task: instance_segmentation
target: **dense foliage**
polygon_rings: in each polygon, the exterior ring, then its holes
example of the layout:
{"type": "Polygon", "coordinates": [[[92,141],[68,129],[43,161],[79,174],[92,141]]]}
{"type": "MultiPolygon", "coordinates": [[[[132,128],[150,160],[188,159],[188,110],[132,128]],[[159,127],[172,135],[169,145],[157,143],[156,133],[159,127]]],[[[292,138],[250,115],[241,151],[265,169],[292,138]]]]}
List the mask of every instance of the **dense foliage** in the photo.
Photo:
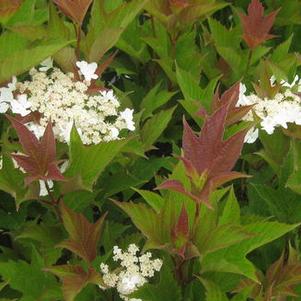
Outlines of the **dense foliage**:
{"type": "Polygon", "coordinates": [[[0,201],[0,301],[14,300],[29,301],[110,301],[117,300],[140,301],[249,301],[278,301],[301,300],[301,81],[298,76],[301,63],[301,0],[4,0],[0,0],[0,122],[1,138],[0,201]]]}

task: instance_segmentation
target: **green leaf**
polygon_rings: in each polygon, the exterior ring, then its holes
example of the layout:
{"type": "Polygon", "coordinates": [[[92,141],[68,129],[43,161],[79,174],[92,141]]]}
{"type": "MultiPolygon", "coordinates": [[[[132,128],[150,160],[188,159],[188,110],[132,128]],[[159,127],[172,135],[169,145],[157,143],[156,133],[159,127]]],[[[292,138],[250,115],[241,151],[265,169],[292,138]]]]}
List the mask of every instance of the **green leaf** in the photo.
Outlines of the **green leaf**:
{"type": "Polygon", "coordinates": [[[160,212],[163,207],[165,203],[165,200],[157,193],[145,190],[141,190],[133,188],[136,192],[140,194],[149,205],[158,213],[160,212]]]}
{"type": "Polygon", "coordinates": [[[140,105],[140,108],[144,110],[143,115],[143,119],[141,120],[144,120],[151,116],[154,111],[160,107],[168,102],[176,93],[177,92],[172,92],[165,90],[164,91],[161,87],[161,82],[159,82],[155,87],[151,89],[148,93],[143,99],[140,105]]]}
{"type": "Polygon", "coordinates": [[[34,17],[36,0],[25,0],[17,11],[8,21],[8,22],[4,25],[9,26],[24,24],[28,24],[32,23],[34,17]]]}
{"type": "Polygon", "coordinates": [[[122,28],[105,28],[98,36],[93,43],[90,50],[88,57],[88,61],[93,62],[99,62],[106,52],[113,47],[118,40],[123,30],[122,28]]]}
{"type": "Polygon", "coordinates": [[[156,33],[156,37],[152,36],[142,37],[142,40],[148,44],[157,54],[161,59],[169,58],[170,51],[172,46],[171,43],[170,39],[165,27],[164,27],[159,23],[155,21],[156,33]]]}
{"type": "Polygon", "coordinates": [[[8,56],[15,52],[20,51],[26,48],[29,43],[25,38],[16,33],[10,32],[6,32],[0,35],[0,60],[4,59],[8,56]]]}
{"type": "MultiPolygon", "coordinates": [[[[244,227],[242,226],[230,224],[225,224],[227,225],[222,225],[218,226],[213,230],[208,233],[206,237],[197,238],[195,243],[198,248],[199,252],[203,255],[211,253],[221,249],[227,248],[233,245],[239,244],[243,241],[249,239],[253,236],[251,232],[246,231],[244,227]]],[[[202,223],[198,226],[201,227],[202,223]]]]}
{"type": "Polygon", "coordinates": [[[298,224],[290,225],[276,222],[260,221],[243,226],[246,232],[254,234],[254,236],[237,244],[221,250],[211,253],[204,257],[202,262],[203,272],[210,271],[214,271],[232,273],[243,275],[257,282],[257,277],[255,274],[255,268],[251,262],[246,259],[246,255],[252,251],[280,237],[296,228],[298,224]]]}
{"type": "Polygon", "coordinates": [[[24,180],[24,175],[19,169],[15,168],[12,159],[6,155],[3,155],[3,166],[1,170],[0,171],[0,189],[8,193],[14,197],[16,202],[16,206],[18,210],[20,204],[26,200],[30,199],[30,196],[28,192],[28,188],[25,187],[24,180]]]}
{"type": "Polygon", "coordinates": [[[19,242],[23,245],[25,244],[31,243],[38,246],[40,253],[44,260],[46,265],[50,265],[55,263],[59,259],[61,255],[61,249],[55,248],[56,244],[60,242],[64,238],[63,232],[61,226],[53,225],[49,225],[45,223],[41,223],[37,224],[36,221],[29,221],[24,223],[20,232],[15,238],[19,242]]]}
{"type": "Polygon", "coordinates": [[[166,200],[165,205],[159,213],[157,213],[152,209],[146,205],[142,203],[137,204],[130,202],[114,202],[117,206],[121,208],[131,219],[134,224],[142,233],[148,240],[146,244],[145,248],[159,248],[157,249],[165,248],[169,248],[172,241],[171,238],[171,232],[176,222],[180,212],[182,203],[180,202],[175,202],[175,200],[166,200]]]}
{"type": "Polygon", "coordinates": [[[271,56],[271,60],[276,63],[277,63],[282,60],[285,59],[288,53],[292,42],[293,36],[292,34],[287,40],[277,46],[274,50],[271,56]]]}
{"type": "Polygon", "coordinates": [[[142,39],[136,38],[139,37],[144,33],[148,34],[151,30],[151,26],[146,26],[147,22],[142,25],[140,24],[138,18],[132,21],[127,28],[123,33],[117,43],[116,46],[127,54],[143,63],[145,63],[150,60],[150,56],[147,45],[142,39]]]}
{"type": "Polygon", "coordinates": [[[72,37],[69,29],[62,19],[59,15],[57,10],[55,6],[51,1],[49,4],[49,15],[48,30],[48,34],[50,38],[57,39],[68,40],[72,38],[75,38],[75,35],[72,37]]]}
{"type": "Polygon", "coordinates": [[[179,67],[184,70],[189,71],[189,73],[193,75],[194,78],[198,78],[200,74],[202,65],[201,65],[203,57],[195,41],[195,31],[190,31],[192,32],[185,33],[179,36],[176,43],[175,48],[175,59],[179,67]]]}
{"type": "Polygon", "coordinates": [[[278,221],[285,222],[289,222],[291,217],[294,215],[294,212],[297,208],[295,202],[291,203],[290,197],[288,193],[284,190],[279,190],[281,189],[276,190],[266,185],[255,184],[251,184],[249,189],[254,189],[257,195],[258,200],[260,200],[262,204],[260,205],[262,206],[266,205],[269,209],[271,215],[276,217],[278,221]]]}
{"type": "Polygon", "coordinates": [[[87,146],[83,145],[80,137],[76,129],[73,127],[71,134],[69,150],[69,155],[71,160],[68,168],[64,176],[72,178],[77,178],[80,185],[84,189],[88,190],[92,190],[93,185],[99,176],[104,170],[109,163],[121,152],[123,147],[128,143],[129,139],[124,139],[108,142],[103,142],[96,145],[87,146]]]}
{"type": "Polygon", "coordinates": [[[0,262],[1,275],[5,281],[8,281],[10,287],[22,293],[24,298],[33,298],[33,300],[40,300],[51,301],[56,299],[60,299],[60,293],[58,285],[56,279],[52,276],[48,274],[42,272],[42,266],[40,264],[43,260],[37,252],[33,251],[31,264],[28,263],[22,260],[14,261],[0,262]]]}
{"type": "Polygon", "coordinates": [[[241,36],[240,30],[239,27],[235,27],[234,29],[230,30],[226,29],[221,23],[212,18],[209,18],[209,24],[210,28],[214,41],[218,47],[240,48],[241,36]]]}
{"type": "Polygon", "coordinates": [[[203,89],[199,86],[199,84],[195,78],[188,72],[183,70],[177,66],[176,73],[178,83],[183,94],[186,100],[200,100],[203,93],[203,89]]]}
{"type": "Polygon", "coordinates": [[[150,284],[146,284],[131,295],[131,298],[139,298],[145,301],[152,301],[165,300],[182,301],[181,290],[177,282],[174,278],[172,271],[164,260],[163,266],[160,272],[160,282],[156,285],[150,284]]]}
{"type": "Polygon", "coordinates": [[[43,223],[36,224],[36,222],[28,222],[23,225],[23,228],[20,233],[16,237],[16,239],[29,239],[37,241],[43,244],[43,245],[50,246],[54,247],[57,243],[63,239],[63,234],[60,226],[57,226],[47,225],[43,223]]]}
{"type": "Polygon", "coordinates": [[[217,50],[219,53],[225,60],[228,63],[232,70],[235,77],[236,78],[240,77],[246,68],[247,62],[247,61],[246,57],[241,54],[238,50],[228,47],[217,47],[217,50]]]}
{"type": "Polygon", "coordinates": [[[263,131],[260,131],[260,140],[264,147],[264,158],[266,158],[268,163],[272,163],[271,167],[273,168],[276,173],[279,173],[279,165],[283,165],[282,164],[289,150],[290,146],[290,141],[289,137],[285,136],[282,132],[281,130],[277,130],[272,134],[274,135],[269,135],[263,131]],[[274,164],[271,162],[275,162],[274,164]]]}
{"type": "Polygon", "coordinates": [[[204,239],[216,228],[218,219],[218,204],[224,196],[225,196],[229,189],[227,188],[223,188],[225,189],[220,189],[213,192],[210,196],[210,204],[212,205],[213,209],[213,210],[206,207],[207,206],[202,206],[200,212],[200,216],[199,221],[200,225],[197,228],[196,240],[198,241],[202,241],[204,239]]]}
{"type": "Polygon", "coordinates": [[[105,221],[105,226],[102,234],[101,241],[101,245],[104,247],[106,254],[111,254],[111,252],[116,243],[119,238],[124,236],[124,232],[125,232],[132,226],[128,225],[129,226],[122,224],[116,223],[112,221],[105,221]]]}
{"type": "Polygon", "coordinates": [[[229,193],[225,202],[225,207],[224,205],[223,211],[219,219],[219,225],[227,224],[229,223],[236,224],[240,224],[240,207],[235,195],[233,187],[231,187],[231,189],[229,193]]]}
{"type": "Polygon", "coordinates": [[[163,111],[162,111],[155,115],[151,118],[147,120],[141,131],[141,139],[142,139],[145,150],[147,150],[151,148],[151,147],[161,135],[167,126],[171,119],[174,111],[177,107],[173,107],[167,110],[163,111]]]}
{"type": "Polygon", "coordinates": [[[297,171],[290,175],[290,176],[287,182],[287,187],[288,187],[293,191],[299,194],[301,194],[301,171],[297,171]]]}
{"type": "Polygon", "coordinates": [[[104,188],[105,198],[109,197],[113,195],[122,191],[127,191],[127,195],[134,193],[128,189],[132,187],[140,186],[150,181],[155,176],[159,169],[163,168],[170,169],[170,158],[166,157],[163,158],[153,157],[148,159],[140,158],[138,159],[125,170],[124,167],[120,167],[119,171],[116,171],[114,174],[110,175],[105,174],[104,176],[100,178],[99,183],[103,183],[100,188],[104,188]],[[128,175],[125,177],[124,175],[128,175]]]}
{"type": "Polygon", "coordinates": [[[128,3],[125,3],[108,13],[106,12],[101,0],[95,1],[92,11],[92,17],[90,23],[90,29],[84,42],[84,49],[89,61],[94,61],[98,62],[102,58],[106,51],[107,51],[115,45],[119,39],[122,33],[126,28],[132,21],[143,7],[144,7],[148,0],[135,0],[128,3]]]}
{"type": "Polygon", "coordinates": [[[228,299],[225,294],[225,293],[222,292],[220,288],[217,284],[213,282],[208,280],[201,277],[198,277],[201,282],[204,286],[206,290],[206,301],[228,301],[228,299]]]}
{"type": "Polygon", "coordinates": [[[146,205],[141,203],[135,204],[131,202],[127,203],[123,203],[115,202],[115,204],[123,210],[131,219],[134,224],[150,242],[151,246],[161,247],[170,240],[170,232],[168,231],[172,228],[166,229],[165,224],[166,221],[164,221],[161,214],[157,214],[154,210],[150,208],[146,205]]]}
{"type": "Polygon", "coordinates": [[[53,42],[48,44],[36,46],[32,48],[26,49],[19,51],[17,51],[8,56],[4,58],[0,59],[0,83],[10,80],[12,76],[18,75],[24,72],[37,65],[45,59],[53,55],[58,51],[66,46],[71,42],[53,42]]]}

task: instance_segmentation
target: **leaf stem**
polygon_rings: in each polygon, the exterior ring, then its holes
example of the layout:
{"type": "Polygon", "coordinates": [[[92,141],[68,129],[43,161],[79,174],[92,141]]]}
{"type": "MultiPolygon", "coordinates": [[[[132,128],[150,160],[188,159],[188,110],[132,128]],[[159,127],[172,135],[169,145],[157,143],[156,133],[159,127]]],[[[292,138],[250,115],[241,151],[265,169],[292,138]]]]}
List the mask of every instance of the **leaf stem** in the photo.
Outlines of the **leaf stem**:
{"type": "Polygon", "coordinates": [[[81,36],[81,26],[78,24],[74,24],[75,28],[75,30],[77,38],[77,44],[75,52],[77,59],[78,60],[80,60],[80,52],[81,36]]]}
{"type": "Polygon", "coordinates": [[[247,76],[249,69],[250,68],[253,55],[253,50],[251,49],[249,49],[247,64],[245,72],[245,76],[247,76]]]}
{"type": "Polygon", "coordinates": [[[45,200],[41,201],[51,206],[54,210],[57,216],[61,223],[62,221],[63,223],[58,206],[59,202],[61,198],[61,195],[58,199],[56,198],[55,197],[52,192],[47,181],[44,181],[46,189],[51,200],[52,201],[43,201],[45,200]]]}
{"type": "Polygon", "coordinates": [[[47,191],[49,196],[50,196],[51,200],[51,202],[53,205],[57,205],[57,201],[52,192],[47,181],[44,181],[45,185],[47,191]]]}

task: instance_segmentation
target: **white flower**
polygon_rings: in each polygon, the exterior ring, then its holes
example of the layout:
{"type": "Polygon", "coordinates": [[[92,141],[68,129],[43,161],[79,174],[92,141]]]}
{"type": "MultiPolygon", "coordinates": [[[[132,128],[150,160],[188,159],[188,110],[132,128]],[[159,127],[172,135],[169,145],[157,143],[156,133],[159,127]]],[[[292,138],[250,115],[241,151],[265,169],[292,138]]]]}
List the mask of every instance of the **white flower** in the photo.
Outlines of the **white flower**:
{"type": "Polygon", "coordinates": [[[53,68],[53,59],[50,57],[44,60],[44,61],[40,63],[41,67],[40,66],[39,71],[43,72],[47,72],[49,69],[53,68]]]}
{"type": "Polygon", "coordinates": [[[111,130],[111,134],[112,140],[116,140],[117,139],[119,135],[119,131],[116,127],[112,127],[111,130]]]}
{"type": "MultiPolygon", "coordinates": [[[[280,84],[285,88],[283,92],[279,92],[271,99],[265,98],[261,98],[254,94],[246,95],[246,90],[242,84],[238,106],[243,105],[253,105],[253,110],[244,117],[244,120],[249,121],[254,121],[253,111],[260,120],[261,129],[265,131],[269,135],[273,134],[277,127],[287,128],[290,123],[301,125],[301,100],[299,96],[294,93],[292,89],[296,90],[295,87],[297,85],[297,90],[301,89],[300,80],[297,75],[291,84],[281,80],[280,84]]],[[[251,143],[255,142],[258,136],[258,131],[253,128],[247,133],[245,141],[247,143],[251,143]]],[[[270,83],[275,84],[275,78],[273,76],[270,83]]]]}
{"type": "MultiPolygon", "coordinates": [[[[4,112],[10,107],[13,113],[20,114],[24,116],[32,112],[38,112],[41,116],[39,123],[30,122],[25,125],[40,139],[50,119],[52,120],[55,138],[64,143],[69,143],[71,130],[74,124],[82,141],[86,145],[93,144],[97,144],[103,141],[110,141],[119,139],[119,134],[121,130],[129,128],[133,130],[134,126],[132,119],[132,111],[119,112],[119,108],[120,104],[112,90],[103,91],[95,95],[91,95],[87,93],[89,85],[88,81],[76,81],[72,73],[64,73],[59,69],[54,66],[50,72],[42,72],[33,68],[30,72],[31,80],[23,82],[18,82],[17,86],[18,90],[12,93],[12,89],[16,88],[16,79],[7,87],[1,88],[0,107],[0,111],[4,112]]],[[[86,62],[78,62],[81,65],[86,62]]]]}
{"type": "MultiPolygon", "coordinates": [[[[135,244],[131,244],[126,251],[122,251],[118,246],[114,246],[113,251],[113,260],[116,262],[120,262],[120,268],[115,269],[114,272],[110,272],[108,264],[101,263],[100,268],[105,286],[108,288],[116,287],[117,290],[120,295],[120,298],[126,301],[141,301],[143,300],[126,297],[135,291],[140,287],[147,283],[147,278],[150,278],[154,276],[155,271],[159,272],[162,266],[162,260],[158,259],[151,259],[152,255],[150,252],[148,252],[140,256],[138,254],[140,250],[135,244]]],[[[101,289],[105,289],[105,287],[100,286],[101,289]]]]}
{"type": "Polygon", "coordinates": [[[245,137],[245,138],[244,142],[250,144],[254,143],[258,138],[259,136],[259,130],[254,128],[254,127],[250,129],[247,133],[245,137]]]}
{"type": "Polygon", "coordinates": [[[12,91],[16,90],[17,79],[16,76],[13,76],[12,78],[12,82],[10,83],[8,83],[8,88],[12,91]]]}
{"type": "Polygon", "coordinates": [[[13,91],[14,92],[16,88],[16,86],[17,80],[15,76],[12,78],[12,82],[7,85],[7,87],[4,87],[0,88],[0,113],[6,113],[9,108],[10,108],[10,104],[14,99],[13,91]]]}
{"type": "Polygon", "coordinates": [[[9,108],[10,107],[8,103],[1,101],[0,102],[0,113],[6,113],[9,108]]]}
{"type": "Polygon", "coordinates": [[[139,274],[141,273],[132,273],[134,274],[129,273],[125,273],[120,278],[117,289],[118,289],[118,292],[123,295],[128,295],[135,291],[138,287],[140,287],[142,283],[145,283],[146,279],[139,274]]]}
{"type": "Polygon", "coordinates": [[[263,130],[264,130],[270,135],[274,133],[275,127],[276,125],[274,121],[271,116],[270,118],[269,115],[266,119],[265,117],[260,124],[261,124],[263,130]]]}
{"type": "Polygon", "coordinates": [[[61,168],[59,168],[61,173],[64,173],[67,169],[69,165],[69,160],[68,160],[64,161],[64,163],[59,167],[61,168]]]}
{"type": "Polygon", "coordinates": [[[33,122],[30,122],[26,124],[27,128],[34,133],[37,138],[39,139],[43,136],[45,129],[44,127],[40,125],[33,122]]]}
{"type": "Polygon", "coordinates": [[[94,62],[89,64],[85,61],[77,61],[76,64],[80,71],[80,73],[84,76],[85,80],[89,82],[93,79],[97,79],[98,77],[99,76],[95,73],[97,69],[97,63],[94,62]]]}
{"type": "Polygon", "coordinates": [[[11,102],[11,108],[13,113],[19,114],[24,117],[24,116],[28,115],[31,111],[29,110],[31,106],[31,103],[27,100],[27,96],[26,94],[22,94],[17,96],[17,100],[13,99],[11,102]]]}
{"type": "MultiPolygon", "coordinates": [[[[45,182],[41,180],[39,180],[40,187],[40,191],[39,195],[42,196],[47,196],[48,194],[48,193],[45,182]]],[[[53,181],[52,180],[48,180],[47,183],[50,189],[52,189],[54,184],[53,185],[53,181]]]]}
{"type": "Polygon", "coordinates": [[[239,99],[237,103],[237,106],[244,106],[251,105],[249,98],[245,95],[245,94],[247,90],[245,85],[244,84],[240,84],[239,97],[239,99]]]}
{"type": "Polygon", "coordinates": [[[122,112],[120,114],[121,119],[123,119],[125,121],[127,129],[131,131],[134,131],[135,129],[135,123],[133,121],[133,111],[135,110],[128,109],[128,108],[126,109],[122,112]]]}
{"type": "Polygon", "coordinates": [[[70,142],[70,138],[73,125],[73,121],[70,121],[64,124],[62,123],[58,125],[60,129],[60,135],[63,141],[66,141],[68,145],[70,142]]]}

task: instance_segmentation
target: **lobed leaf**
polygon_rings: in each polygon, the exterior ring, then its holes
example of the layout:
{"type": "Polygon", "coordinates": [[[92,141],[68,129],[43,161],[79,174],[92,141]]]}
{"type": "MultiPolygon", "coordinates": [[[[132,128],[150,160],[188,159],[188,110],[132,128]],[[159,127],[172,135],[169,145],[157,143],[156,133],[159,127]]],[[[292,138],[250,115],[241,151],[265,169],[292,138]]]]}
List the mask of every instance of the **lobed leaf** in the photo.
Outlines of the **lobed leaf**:
{"type": "Polygon", "coordinates": [[[87,262],[90,263],[96,258],[97,252],[97,248],[100,237],[102,230],[104,221],[106,214],[105,214],[94,224],[89,222],[84,215],[75,212],[70,209],[62,202],[60,204],[60,211],[64,226],[67,231],[69,235],[69,239],[62,242],[57,246],[68,249],[79,256],[87,262]]]}

